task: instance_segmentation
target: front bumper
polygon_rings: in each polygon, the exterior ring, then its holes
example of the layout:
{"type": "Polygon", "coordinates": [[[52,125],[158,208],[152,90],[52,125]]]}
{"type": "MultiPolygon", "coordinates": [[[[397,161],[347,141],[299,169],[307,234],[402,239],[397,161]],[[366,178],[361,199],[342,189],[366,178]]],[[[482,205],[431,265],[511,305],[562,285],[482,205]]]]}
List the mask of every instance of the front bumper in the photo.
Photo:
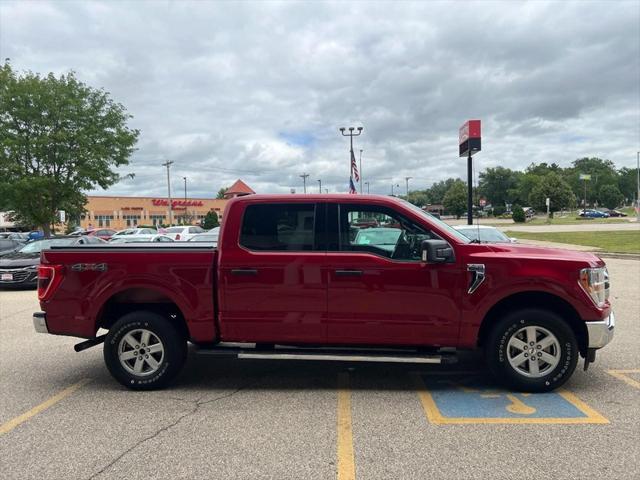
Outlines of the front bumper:
{"type": "Polygon", "coordinates": [[[607,345],[613,339],[615,324],[615,317],[613,311],[611,311],[610,315],[602,321],[592,321],[586,322],[588,337],[588,348],[593,349],[600,349],[607,345]]]}
{"type": "Polygon", "coordinates": [[[46,312],[35,312],[33,315],[33,320],[34,328],[37,333],[49,333],[46,321],[46,312]]]}

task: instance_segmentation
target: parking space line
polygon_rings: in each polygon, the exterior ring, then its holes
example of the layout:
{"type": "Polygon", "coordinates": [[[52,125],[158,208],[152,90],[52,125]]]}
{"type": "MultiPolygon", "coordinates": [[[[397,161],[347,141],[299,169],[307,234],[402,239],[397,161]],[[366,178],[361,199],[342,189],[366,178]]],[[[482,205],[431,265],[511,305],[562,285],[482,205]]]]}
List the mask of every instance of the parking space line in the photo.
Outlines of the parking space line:
{"type": "MultiPolygon", "coordinates": [[[[436,425],[459,424],[609,424],[609,420],[588,405],[571,392],[558,388],[557,393],[579,411],[583,413],[585,417],[542,417],[530,418],[522,417],[518,418],[510,417],[448,417],[443,415],[419,374],[413,372],[411,376],[428,422],[436,425]]],[[[507,393],[507,398],[511,397],[512,405],[523,408],[519,400],[514,403],[513,395],[507,393]]]]}
{"type": "Polygon", "coordinates": [[[90,381],[90,379],[84,379],[67,388],[45,401],[26,412],[8,421],[0,426],[0,435],[8,433],[21,424],[66,398],[90,381]]]}
{"type": "Polygon", "coordinates": [[[637,381],[628,376],[627,374],[640,374],[640,369],[627,369],[625,370],[608,370],[607,373],[637,389],[640,389],[640,382],[637,381]]]}
{"type": "Polygon", "coordinates": [[[337,419],[337,480],[355,480],[355,468],[353,444],[352,422],[351,411],[351,395],[349,374],[346,372],[338,373],[338,396],[337,419]]]}

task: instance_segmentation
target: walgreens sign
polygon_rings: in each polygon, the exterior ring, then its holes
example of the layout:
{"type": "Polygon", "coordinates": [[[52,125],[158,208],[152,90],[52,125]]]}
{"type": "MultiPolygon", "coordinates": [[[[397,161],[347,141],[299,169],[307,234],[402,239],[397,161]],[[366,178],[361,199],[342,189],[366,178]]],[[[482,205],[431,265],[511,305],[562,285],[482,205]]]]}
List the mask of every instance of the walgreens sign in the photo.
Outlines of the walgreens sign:
{"type": "MultiPolygon", "coordinates": [[[[184,207],[203,206],[203,202],[198,200],[172,200],[172,208],[177,207],[184,207]]],[[[152,204],[155,206],[168,206],[168,199],[152,199],[152,204]]]]}

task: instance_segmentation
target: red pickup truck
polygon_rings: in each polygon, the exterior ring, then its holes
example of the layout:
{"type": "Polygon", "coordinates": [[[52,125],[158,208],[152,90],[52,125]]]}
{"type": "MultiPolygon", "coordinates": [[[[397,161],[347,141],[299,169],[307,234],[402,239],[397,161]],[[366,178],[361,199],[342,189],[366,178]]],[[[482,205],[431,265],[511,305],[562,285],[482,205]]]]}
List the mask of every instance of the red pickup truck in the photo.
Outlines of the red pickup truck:
{"type": "Polygon", "coordinates": [[[77,352],[104,341],[104,359],[111,374],[124,385],[137,390],[163,387],[177,375],[186,360],[189,341],[198,351],[241,358],[284,358],[439,363],[450,360],[456,349],[483,349],[489,369],[508,387],[526,391],[549,391],[564,383],[574,371],[579,355],[585,358],[585,369],[614,334],[614,317],[609,301],[609,279],[603,260],[591,254],[514,244],[476,244],[438,219],[399,198],[369,195],[252,195],[231,200],[226,209],[217,247],[205,244],[127,244],[53,248],[42,252],[38,291],[42,311],[33,316],[36,331],[89,339],[75,346],[77,352]],[[101,328],[109,333],[97,336],[101,328]]]}

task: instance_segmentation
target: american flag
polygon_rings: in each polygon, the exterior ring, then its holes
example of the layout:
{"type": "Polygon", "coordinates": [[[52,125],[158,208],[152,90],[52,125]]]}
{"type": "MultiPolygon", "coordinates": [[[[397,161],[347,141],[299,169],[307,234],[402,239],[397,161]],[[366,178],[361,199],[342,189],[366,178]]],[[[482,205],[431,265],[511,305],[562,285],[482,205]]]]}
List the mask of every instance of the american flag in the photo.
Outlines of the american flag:
{"type": "Polygon", "coordinates": [[[357,192],[353,181],[353,177],[350,177],[349,184],[349,194],[357,194],[357,192]]]}
{"type": "Polygon", "coordinates": [[[351,169],[352,175],[357,183],[360,179],[355,157],[353,150],[351,150],[351,169]]]}

